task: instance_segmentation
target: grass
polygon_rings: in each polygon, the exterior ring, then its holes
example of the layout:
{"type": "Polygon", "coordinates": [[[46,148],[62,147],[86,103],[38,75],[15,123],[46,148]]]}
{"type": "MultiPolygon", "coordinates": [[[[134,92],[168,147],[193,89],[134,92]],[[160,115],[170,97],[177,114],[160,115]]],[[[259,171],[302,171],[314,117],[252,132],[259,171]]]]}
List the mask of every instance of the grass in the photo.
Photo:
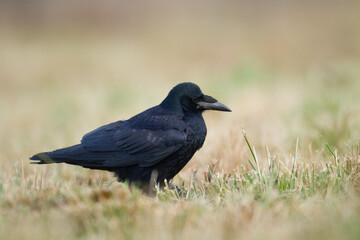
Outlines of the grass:
{"type": "Polygon", "coordinates": [[[349,149],[348,154],[340,154],[327,145],[331,156],[320,162],[307,164],[297,161],[295,152],[288,163],[270,155],[268,159],[259,159],[245,134],[243,135],[253,158],[249,162],[251,170],[241,166],[229,173],[221,173],[213,166],[208,168],[203,179],[177,179],[186,196],[179,196],[177,192],[166,188],[158,191],[156,198],[148,197],[136,189],[131,189],[125,184],[119,184],[107,175],[72,176],[74,172],[63,172],[61,167],[54,171],[50,171],[46,168],[32,174],[25,174],[27,166],[16,164],[14,170],[7,179],[3,177],[0,187],[1,203],[0,234],[3,239],[43,239],[48,238],[63,239],[67,238],[86,239],[98,238],[115,239],[142,239],[146,237],[161,239],[173,238],[178,239],[219,239],[249,238],[254,239],[286,239],[290,238],[301,239],[316,238],[339,239],[357,239],[360,233],[358,226],[360,222],[359,213],[360,175],[359,148],[349,149]],[[262,170],[257,161],[265,161],[270,164],[262,170]]]}

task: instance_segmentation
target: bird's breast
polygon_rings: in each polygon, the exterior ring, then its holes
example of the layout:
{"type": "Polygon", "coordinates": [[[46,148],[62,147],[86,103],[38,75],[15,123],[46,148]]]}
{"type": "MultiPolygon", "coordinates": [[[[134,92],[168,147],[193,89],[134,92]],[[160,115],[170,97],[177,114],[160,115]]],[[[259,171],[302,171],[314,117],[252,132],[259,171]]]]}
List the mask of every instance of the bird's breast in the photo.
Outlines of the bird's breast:
{"type": "Polygon", "coordinates": [[[201,114],[197,115],[192,115],[188,117],[184,118],[187,125],[187,140],[188,144],[192,145],[197,151],[203,145],[207,132],[206,126],[201,114]]]}

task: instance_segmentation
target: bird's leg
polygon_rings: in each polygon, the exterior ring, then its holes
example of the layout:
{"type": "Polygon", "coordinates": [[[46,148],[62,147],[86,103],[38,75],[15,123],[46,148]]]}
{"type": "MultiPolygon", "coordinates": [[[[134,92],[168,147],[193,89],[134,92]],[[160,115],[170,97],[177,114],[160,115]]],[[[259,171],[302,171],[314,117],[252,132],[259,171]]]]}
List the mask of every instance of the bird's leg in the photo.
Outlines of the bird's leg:
{"type": "Polygon", "coordinates": [[[142,183],[141,188],[142,192],[147,195],[151,197],[152,197],[156,196],[156,192],[157,192],[156,188],[154,184],[146,183],[142,183]]]}

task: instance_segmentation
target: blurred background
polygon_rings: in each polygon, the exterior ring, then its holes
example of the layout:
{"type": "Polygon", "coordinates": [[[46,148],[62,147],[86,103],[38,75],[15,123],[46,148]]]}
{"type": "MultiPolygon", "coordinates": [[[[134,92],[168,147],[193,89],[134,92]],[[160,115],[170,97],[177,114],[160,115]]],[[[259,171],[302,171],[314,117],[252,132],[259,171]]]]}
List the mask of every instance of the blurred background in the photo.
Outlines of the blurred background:
{"type": "Polygon", "coordinates": [[[0,161],[3,169],[12,169],[14,161],[22,161],[27,164],[27,158],[35,153],[78,143],[83,134],[101,125],[121,119],[126,119],[143,110],[160,103],[174,85],[180,82],[189,81],[197,83],[205,93],[213,96],[233,109],[233,113],[206,113],[205,117],[208,127],[208,137],[203,149],[196,156],[187,167],[185,174],[194,168],[206,168],[207,164],[220,162],[222,169],[229,171],[240,164],[246,164],[248,152],[244,143],[242,133],[243,128],[260,154],[266,155],[265,146],[269,147],[271,154],[288,153],[295,148],[296,138],[300,139],[303,160],[314,158],[312,149],[322,150],[325,142],[337,148],[359,141],[359,107],[358,100],[360,69],[360,1],[354,1],[179,1],[69,1],[18,1],[0,1],[0,161]]]}

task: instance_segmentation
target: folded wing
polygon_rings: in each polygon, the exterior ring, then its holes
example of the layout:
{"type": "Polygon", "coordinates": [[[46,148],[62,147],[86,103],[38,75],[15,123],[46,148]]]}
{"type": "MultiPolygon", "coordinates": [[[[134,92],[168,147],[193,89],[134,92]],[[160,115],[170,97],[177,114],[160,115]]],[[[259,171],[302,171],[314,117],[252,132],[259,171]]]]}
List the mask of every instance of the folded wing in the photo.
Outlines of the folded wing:
{"type": "Polygon", "coordinates": [[[174,153],[183,145],[187,137],[184,131],[180,131],[176,129],[157,130],[141,129],[136,129],[123,126],[122,122],[120,121],[99,128],[85,135],[80,144],[87,150],[95,155],[103,154],[108,157],[101,162],[102,167],[110,168],[137,165],[144,167],[152,166],[174,153]]]}

